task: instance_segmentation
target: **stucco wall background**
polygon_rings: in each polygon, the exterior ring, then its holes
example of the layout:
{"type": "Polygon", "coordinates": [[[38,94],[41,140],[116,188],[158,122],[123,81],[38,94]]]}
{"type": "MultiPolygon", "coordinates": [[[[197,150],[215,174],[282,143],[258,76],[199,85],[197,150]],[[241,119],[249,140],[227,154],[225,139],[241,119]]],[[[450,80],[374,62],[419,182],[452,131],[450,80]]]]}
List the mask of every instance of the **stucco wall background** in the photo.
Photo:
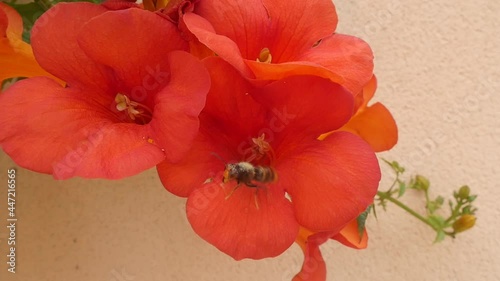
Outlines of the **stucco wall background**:
{"type": "MultiPolygon", "coordinates": [[[[479,217],[475,228],[454,240],[446,239],[443,243],[433,244],[434,232],[391,204],[387,212],[379,212],[378,220],[371,217],[367,225],[370,238],[368,249],[357,252],[332,241],[322,247],[328,266],[329,280],[431,280],[500,280],[500,241],[497,237],[500,194],[500,148],[500,98],[497,93],[500,89],[500,23],[496,18],[500,13],[500,2],[493,0],[459,1],[447,0],[359,0],[355,1],[336,1],[340,20],[338,31],[359,36],[370,43],[375,53],[376,72],[379,82],[376,98],[391,109],[399,125],[401,139],[395,149],[379,156],[398,161],[408,169],[407,175],[419,173],[431,178],[433,195],[450,196],[452,191],[463,184],[469,184],[478,197],[479,217]]],[[[51,177],[17,168],[18,257],[17,274],[6,272],[6,185],[0,189],[0,280],[33,281],[72,281],[249,280],[277,281],[290,280],[300,268],[303,259],[299,248],[294,245],[283,255],[274,259],[236,262],[196,236],[185,219],[184,199],[174,197],[165,191],[157,178],[154,169],[121,181],[81,180],[55,181],[51,177]]],[[[6,169],[16,166],[3,152],[0,156],[0,178],[5,183],[6,169]]],[[[411,193],[403,200],[413,206],[423,206],[421,196],[411,193]]],[[[381,187],[387,187],[390,179],[389,169],[385,169],[381,187]]]]}

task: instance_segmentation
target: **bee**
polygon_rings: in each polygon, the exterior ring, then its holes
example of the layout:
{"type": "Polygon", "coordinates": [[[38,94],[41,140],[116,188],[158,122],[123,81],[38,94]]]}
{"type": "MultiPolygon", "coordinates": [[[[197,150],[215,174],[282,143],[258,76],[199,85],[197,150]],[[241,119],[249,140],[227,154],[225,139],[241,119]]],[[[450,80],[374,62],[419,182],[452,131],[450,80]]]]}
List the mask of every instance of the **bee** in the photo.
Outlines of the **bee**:
{"type": "Polygon", "coordinates": [[[256,208],[259,209],[259,206],[257,197],[257,193],[259,186],[252,182],[268,183],[273,182],[277,180],[277,173],[271,167],[263,166],[254,166],[248,162],[240,162],[238,163],[230,164],[226,164],[222,180],[224,184],[232,180],[236,180],[237,184],[229,194],[225,197],[226,201],[242,183],[251,188],[256,188],[255,195],[254,199],[256,208]]]}
{"type": "Polygon", "coordinates": [[[234,179],[238,182],[238,186],[242,183],[249,187],[257,188],[258,186],[251,181],[263,183],[268,183],[273,182],[277,180],[277,175],[275,171],[270,167],[262,166],[254,166],[248,162],[240,162],[238,163],[230,164],[226,164],[226,166],[223,175],[223,183],[226,183],[234,179]]]}

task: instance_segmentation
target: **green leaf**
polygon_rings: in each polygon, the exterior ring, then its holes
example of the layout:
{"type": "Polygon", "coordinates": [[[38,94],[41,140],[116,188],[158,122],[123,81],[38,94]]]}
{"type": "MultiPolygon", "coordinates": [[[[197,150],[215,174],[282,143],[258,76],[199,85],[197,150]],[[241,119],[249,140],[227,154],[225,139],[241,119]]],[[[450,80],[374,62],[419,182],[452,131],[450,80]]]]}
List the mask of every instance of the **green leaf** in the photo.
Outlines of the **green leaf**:
{"type": "Polygon", "coordinates": [[[16,78],[12,78],[6,79],[4,80],[0,87],[0,89],[2,92],[4,91],[14,83],[20,80],[25,79],[24,77],[14,77],[16,78]]]}
{"type": "Polygon", "coordinates": [[[405,169],[405,168],[400,166],[400,165],[397,161],[393,161],[389,162],[389,161],[385,159],[381,159],[385,162],[397,173],[399,174],[404,173],[405,169]]]}
{"type": "Polygon", "coordinates": [[[465,214],[469,214],[474,215],[477,210],[477,208],[473,208],[473,206],[469,205],[462,207],[461,213],[462,215],[465,214]]]}
{"type": "Polygon", "coordinates": [[[434,201],[430,201],[427,203],[427,207],[428,211],[432,214],[433,213],[437,210],[442,206],[444,202],[444,198],[442,196],[438,196],[434,201]]]}
{"type": "Polygon", "coordinates": [[[473,196],[469,196],[467,200],[468,200],[469,203],[472,203],[477,197],[477,195],[471,195],[473,196]]]}
{"type": "Polygon", "coordinates": [[[399,181],[398,197],[398,198],[404,195],[404,194],[406,190],[406,183],[402,181],[399,181]]]}
{"type": "Polygon", "coordinates": [[[376,207],[374,204],[370,205],[370,207],[372,207],[374,217],[377,219],[378,219],[377,216],[376,207]]]}
{"type": "Polygon", "coordinates": [[[13,0],[7,3],[7,4],[14,8],[21,16],[23,21],[23,28],[24,28],[22,37],[24,42],[30,43],[30,34],[33,26],[37,19],[45,12],[53,6],[58,3],[63,2],[84,2],[101,3],[102,0],[48,0],[34,0],[34,2],[23,4],[16,4],[17,1],[13,0]]]}
{"type": "Polygon", "coordinates": [[[367,220],[369,213],[372,207],[372,205],[370,205],[366,210],[357,217],[358,229],[358,233],[361,239],[364,233],[366,220],[367,220]]]}
{"type": "Polygon", "coordinates": [[[434,243],[438,243],[442,241],[443,241],[446,236],[446,233],[442,230],[440,231],[438,231],[436,237],[434,241],[434,243]]]}
{"type": "Polygon", "coordinates": [[[445,225],[445,221],[443,217],[435,215],[432,215],[428,217],[428,220],[431,225],[432,225],[435,230],[441,230],[443,229],[445,225]]]}
{"type": "Polygon", "coordinates": [[[47,7],[40,3],[40,1],[36,1],[31,3],[23,4],[10,4],[10,6],[14,8],[22,17],[24,30],[23,31],[23,41],[30,43],[30,33],[34,23],[49,7],[47,7]]]}
{"type": "Polygon", "coordinates": [[[429,180],[425,177],[421,175],[416,175],[415,177],[410,180],[410,188],[418,190],[427,191],[429,188],[430,184],[429,180]]]}

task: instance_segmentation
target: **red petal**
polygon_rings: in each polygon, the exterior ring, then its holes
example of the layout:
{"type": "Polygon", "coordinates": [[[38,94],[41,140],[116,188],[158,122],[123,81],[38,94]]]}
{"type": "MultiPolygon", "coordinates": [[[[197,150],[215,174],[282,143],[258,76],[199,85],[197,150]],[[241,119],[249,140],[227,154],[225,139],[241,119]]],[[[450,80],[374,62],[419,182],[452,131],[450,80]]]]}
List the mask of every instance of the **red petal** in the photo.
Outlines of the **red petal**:
{"type": "MultiPolygon", "coordinates": [[[[339,85],[323,78],[312,76],[291,76],[272,83],[262,88],[252,91],[252,96],[270,111],[272,116],[268,117],[270,120],[268,126],[274,134],[289,138],[301,138],[305,136],[315,139],[322,133],[340,127],[348,121],[352,115],[353,111],[353,97],[349,92],[339,85]]],[[[280,144],[273,144],[274,147],[280,144]]]]}
{"type": "MultiPolygon", "coordinates": [[[[81,3],[59,3],[47,11],[38,19],[33,27],[31,40],[35,56],[40,65],[46,70],[57,77],[65,81],[71,86],[83,86],[87,88],[92,87],[106,91],[111,85],[108,84],[112,77],[107,68],[96,63],[87,56],[80,47],[77,42],[77,37],[80,30],[85,23],[90,19],[107,11],[103,6],[83,2],[81,3]]],[[[101,46],[103,49],[107,46],[101,46]]]]}
{"type": "MultiPolygon", "coordinates": [[[[210,22],[217,34],[229,37],[238,47],[244,59],[255,60],[263,48],[269,48],[273,57],[273,62],[281,62],[291,60],[296,56],[311,47],[320,39],[333,33],[336,27],[337,21],[335,9],[332,2],[327,0],[317,1],[295,1],[291,2],[286,0],[205,0],[197,4],[195,12],[210,22]]],[[[225,46],[212,40],[201,40],[198,36],[198,32],[189,28],[199,39],[218,54],[225,46]]],[[[226,57],[221,55],[225,60],[226,57]]]]}
{"type": "Polygon", "coordinates": [[[362,40],[352,36],[340,34],[334,34],[329,37],[322,40],[318,46],[308,49],[310,50],[295,59],[299,61],[309,61],[322,66],[343,78],[345,82],[341,84],[355,95],[360,92],[365,84],[370,80],[373,74],[373,54],[368,44],[362,40]]]}
{"type": "Polygon", "coordinates": [[[205,109],[203,110],[202,117],[210,123],[203,125],[212,128],[216,128],[233,140],[236,145],[243,139],[247,137],[257,137],[260,130],[269,127],[265,122],[267,116],[265,108],[260,104],[249,94],[254,88],[235,68],[220,58],[214,57],[203,60],[210,74],[212,82],[205,109]]]}
{"type": "Polygon", "coordinates": [[[98,177],[109,178],[120,178],[132,175],[154,166],[165,158],[160,148],[148,141],[148,136],[155,136],[149,127],[132,124],[116,124],[116,118],[108,108],[109,102],[102,93],[92,91],[84,92],[71,88],[64,88],[48,78],[37,77],[17,82],[0,96],[0,104],[10,105],[0,112],[0,142],[5,152],[10,155],[15,162],[24,167],[40,172],[53,174],[57,178],[63,179],[75,176],[90,178],[98,177]],[[30,117],[25,117],[28,112],[30,117]]]}
{"type": "MultiPolygon", "coordinates": [[[[270,22],[268,12],[263,4],[261,0],[204,0],[196,4],[195,13],[204,18],[210,25],[210,29],[211,37],[222,36],[229,38],[239,51],[244,58],[250,57],[257,58],[260,51],[264,46],[257,46],[264,41],[269,41],[268,34],[270,27],[270,22]]],[[[193,31],[188,24],[189,30],[211,49],[217,53],[226,48],[223,44],[216,44],[219,42],[208,39],[210,40],[202,40],[198,36],[199,30],[193,31]]],[[[221,58],[226,59],[222,54],[221,58]]]]}
{"type": "MultiPolygon", "coordinates": [[[[332,1],[328,0],[308,1],[268,0],[262,0],[263,4],[268,14],[265,19],[270,19],[273,24],[269,31],[268,39],[272,42],[260,42],[260,48],[267,47],[269,48],[275,62],[296,61],[298,56],[309,49],[319,40],[331,34],[335,31],[338,22],[336,11],[332,1]]],[[[254,60],[254,56],[247,59],[254,60]]],[[[261,32],[263,29],[256,29],[261,32]]]]}
{"type": "Polygon", "coordinates": [[[179,161],[182,156],[189,150],[192,142],[198,133],[199,125],[199,121],[198,117],[205,105],[207,94],[210,87],[210,78],[208,73],[201,62],[191,55],[182,51],[173,51],[164,58],[168,63],[167,69],[171,70],[169,81],[165,88],[155,95],[155,106],[153,110],[153,118],[149,125],[157,138],[156,141],[160,147],[164,148],[167,160],[172,161],[179,161]]]}
{"type": "Polygon", "coordinates": [[[74,150],[70,151],[63,155],[63,158],[53,164],[53,174],[56,179],[66,179],[74,176],[78,176],[86,178],[97,178],[118,179],[131,176],[153,167],[165,158],[163,151],[159,147],[149,142],[149,136],[154,134],[147,127],[134,124],[108,122],[100,125],[95,123],[87,126],[88,134],[87,138],[78,140],[72,139],[74,150]]]}
{"type": "MultiPolygon", "coordinates": [[[[81,29],[78,39],[80,46],[91,59],[100,64],[107,66],[113,70],[118,81],[122,82],[125,89],[118,89],[125,92],[136,92],[141,96],[156,92],[164,86],[168,81],[170,70],[166,57],[172,50],[188,50],[188,43],[182,39],[174,24],[153,12],[133,8],[120,11],[110,12],[91,18],[81,29]]],[[[133,100],[138,101],[132,95],[133,100]]]]}
{"type": "Polygon", "coordinates": [[[331,232],[325,232],[313,234],[301,227],[300,233],[296,241],[300,246],[304,254],[304,258],[303,265],[300,272],[291,280],[294,281],[326,281],[326,265],[321,253],[319,246],[325,242],[331,234],[331,232]]]}
{"type": "Polygon", "coordinates": [[[274,257],[285,251],[293,242],[298,233],[299,227],[294,217],[291,204],[284,196],[283,191],[271,185],[266,189],[261,188],[257,189],[241,185],[226,201],[226,197],[236,184],[226,184],[221,187],[220,180],[200,187],[191,193],[187,202],[187,210],[188,218],[195,232],[208,242],[223,252],[238,260],[245,258],[260,259],[268,257],[274,257]]]}
{"type": "Polygon", "coordinates": [[[189,30],[191,32],[196,36],[199,41],[217,53],[217,55],[231,64],[246,76],[252,78],[253,75],[244,62],[237,45],[229,38],[225,36],[216,34],[211,25],[206,19],[198,15],[191,13],[186,13],[183,18],[185,24],[189,30]]]}
{"type": "Polygon", "coordinates": [[[306,251],[304,253],[304,259],[303,264],[301,270],[291,281],[326,281],[326,265],[321,253],[320,249],[318,244],[311,241],[310,240],[306,247],[306,251]]]}
{"type": "Polygon", "coordinates": [[[174,163],[167,161],[161,163],[156,167],[161,181],[165,188],[170,192],[178,196],[186,197],[197,187],[203,184],[204,182],[222,178],[224,169],[226,164],[223,159],[232,159],[228,154],[224,154],[228,145],[220,139],[213,140],[212,137],[217,135],[201,132],[194,141],[189,151],[181,161],[174,163]]]}
{"type": "Polygon", "coordinates": [[[331,238],[338,241],[346,246],[357,249],[364,249],[367,247],[368,239],[368,234],[365,227],[360,237],[358,226],[357,219],[354,219],[347,225],[337,234],[331,238]]]}
{"type": "Polygon", "coordinates": [[[357,107],[356,105],[356,110],[362,110],[367,107],[369,102],[373,97],[377,88],[377,80],[375,75],[373,75],[371,79],[364,85],[361,95],[357,95],[356,98],[360,97],[360,103],[357,107]]]}
{"type": "Polygon", "coordinates": [[[279,80],[290,76],[299,75],[309,75],[321,77],[329,79],[333,82],[337,83],[341,85],[345,84],[345,79],[339,75],[322,66],[315,63],[303,61],[275,64],[268,64],[255,61],[245,60],[246,65],[250,68],[256,80],[279,80]]]}
{"type": "Polygon", "coordinates": [[[327,231],[338,232],[348,223],[355,218],[371,204],[376,193],[381,174],[375,154],[367,144],[357,136],[344,132],[337,132],[330,135],[323,141],[304,141],[293,144],[293,149],[283,148],[276,152],[279,162],[275,165],[279,178],[279,185],[291,195],[296,216],[300,224],[309,229],[316,232],[327,231]]]}

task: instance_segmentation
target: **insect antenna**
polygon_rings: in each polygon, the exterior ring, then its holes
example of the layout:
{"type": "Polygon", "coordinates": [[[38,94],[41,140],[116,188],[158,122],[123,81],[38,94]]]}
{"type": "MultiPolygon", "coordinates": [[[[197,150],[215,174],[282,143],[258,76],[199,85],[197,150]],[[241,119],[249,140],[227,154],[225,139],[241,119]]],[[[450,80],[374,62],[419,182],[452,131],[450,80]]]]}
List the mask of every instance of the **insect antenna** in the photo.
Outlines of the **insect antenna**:
{"type": "Polygon", "coordinates": [[[228,163],[223,157],[218,154],[214,152],[210,152],[210,154],[214,156],[220,160],[226,165],[228,163]]]}

